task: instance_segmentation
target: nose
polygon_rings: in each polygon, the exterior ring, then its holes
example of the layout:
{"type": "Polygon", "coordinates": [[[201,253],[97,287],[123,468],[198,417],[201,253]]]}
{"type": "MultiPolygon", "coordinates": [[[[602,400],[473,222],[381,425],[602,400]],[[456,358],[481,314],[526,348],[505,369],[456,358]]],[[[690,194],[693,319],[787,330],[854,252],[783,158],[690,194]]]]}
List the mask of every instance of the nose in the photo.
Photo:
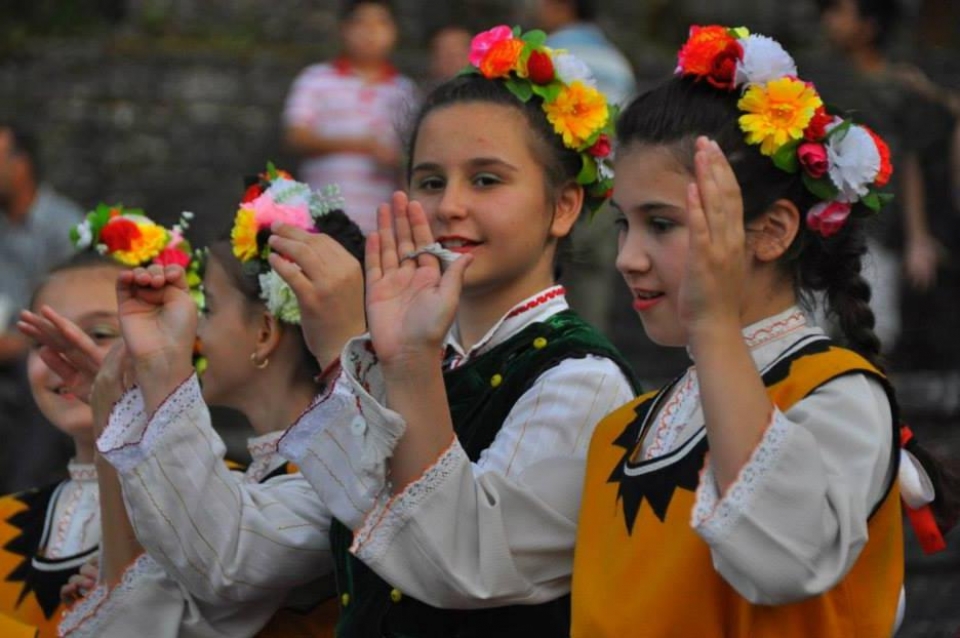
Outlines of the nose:
{"type": "Polygon", "coordinates": [[[624,277],[634,274],[644,273],[650,270],[651,262],[648,252],[644,243],[642,233],[628,229],[620,231],[618,239],[618,252],[616,260],[616,268],[624,277]]]}
{"type": "Polygon", "coordinates": [[[468,210],[466,194],[463,185],[459,184],[457,180],[451,179],[445,184],[441,195],[437,204],[436,215],[439,221],[448,222],[465,218],[468,210]]]}

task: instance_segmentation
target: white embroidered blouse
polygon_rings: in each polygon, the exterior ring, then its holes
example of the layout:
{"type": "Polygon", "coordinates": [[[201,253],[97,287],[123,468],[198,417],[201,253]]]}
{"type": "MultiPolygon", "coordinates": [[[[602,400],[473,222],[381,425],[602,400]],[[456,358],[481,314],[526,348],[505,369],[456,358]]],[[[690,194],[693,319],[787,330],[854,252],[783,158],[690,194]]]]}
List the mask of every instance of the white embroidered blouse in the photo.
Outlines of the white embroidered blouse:
{"type": "MultiPolygon", "coordinates": [[[[386,476],[386,461],[406,427],[400,415],[385,407],[382,374],[365,337],[348,343],[341,358],[342,370],[329,391],[292,427],[280,443],[280,452],[295,462],[336,517],[356,532],[352,551],[397,589],[429,604],[444,607],[473,608],[548,601],[568,593],[586,452],[593,428],[610,409],[633,398],[632,389],[620,368],[611,360],[595,356],[567,359],[540,376],[515,404],[489,448],[472,464],[456,438],[424,475],[393,497],[386,476]]],[[[455,331],[446,342],[455,355],[446,362],[451,367],[489,351],[527,326],[568,308],[562,288],[556,285],[520,303],[508,313],[468,352],[459,345],[455,331]]]]}

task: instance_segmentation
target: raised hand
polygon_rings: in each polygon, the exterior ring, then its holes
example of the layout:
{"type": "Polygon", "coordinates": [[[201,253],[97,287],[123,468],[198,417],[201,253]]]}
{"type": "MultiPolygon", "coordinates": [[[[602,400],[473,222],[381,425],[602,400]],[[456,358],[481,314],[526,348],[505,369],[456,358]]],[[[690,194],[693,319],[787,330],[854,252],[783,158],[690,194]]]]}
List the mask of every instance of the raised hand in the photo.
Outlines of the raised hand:
{"type": "Polygon", "coordinates": [[[25,335],[34,339],[40,346],[39,355],[46,365],[63,380],[69,390],[82,401],[88,402],[92,383],[100,368],[104,356],[103,351],[91,337],[70,320],[64,317],[48,306],[41,306],[40,315],[24,309],[17,327],[25,335]]]}
{"type": "Polygon", "coordinates": [[[192,356],[198,320],[196,305],[189,293],[184,270],[178,266],[153,266],[121,272],[117,284],[118,306],[122,334],[149,412],[153,412],[178,385],[192,374],[192,356]]]}
{"type": "Polygon", "coordinates": [[[273,252],[269,256],[270,265],[286,282],[296,295],[301,314],[301,327],[308,346],[323,369],[337,359],[346,341],[365,332],[363,271],[360,263],[338,242],[328,235],[311,233],[291,225],[277,224],[268,242],[273,252]]]}
{"type": "Polygon", "coordinates": [[[732,327],[739,332],[740,312],[746,266],[743,203],[738,181],[717,143],[702,137],[696,141],[695,168],[696,182],[689,185],[687,195],[689,245],[685,271],[680,286],[678,308],[680,319],[692,339],[703,329],[711,329],[718,326],[732,327]]]}
{"type": "Polygon", "coordinates": [[[379,358],[386,365],[406,359],[418,360],[425,354],[437,357],[444,338],[455,317],[465,269],[469,266],[471,257],[464,254],[442,273],[438,258],[424,253],[413,259],[405,256],[434,242],[425,213],[419,203],[409,201],[405,193],[397,192],[393,197],[391,206],[381,205],[378,211],[378,230],[368,237],[366,249],[366,288],[367,318],[373,344],[379,358]]]}

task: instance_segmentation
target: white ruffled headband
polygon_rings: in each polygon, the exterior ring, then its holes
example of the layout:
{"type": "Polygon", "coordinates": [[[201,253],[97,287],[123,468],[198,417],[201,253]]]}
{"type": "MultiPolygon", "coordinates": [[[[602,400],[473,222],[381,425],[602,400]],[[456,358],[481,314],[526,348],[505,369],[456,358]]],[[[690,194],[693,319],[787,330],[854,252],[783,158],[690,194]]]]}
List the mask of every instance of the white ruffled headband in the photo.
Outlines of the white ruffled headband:
{"type": "Polygon", "coordinates": [[[313,191],[307,184],[294,180],[288,172],[276,168],[272,163],[268,163],[267,170],[259,175],[257,181],[248,187],[237,211],[231,233],[232,252],[242,264],[245,273],[258,275],[261,297],[271,314],[286,323],[299,324],[301,319],[300,311],[295,295],[286,283],[269,265],[268,256],[271,251],[267,242],[272,224],[279,221],[313,232],[316,220],[334,210],[343,210],[344,203],[337,185],[328,185],[321,191],[313,191]]]}
{"type": "Polygon", "coordinates": [[[795,62],[779,43],[768,37],[750,33],[747,29],[713,25],[691,27],[688,40],[679,51],[676,74],[706,82],[720,90],[742,92],[737,104],[742,113],[739,123],[748,144],[760,146],[760,153],[771,158],[777,168],[792,173],[799,172],[807,189],[821,200],[806,213],[807,227],[825,238],[837,233],[847,221],[854,203],[861,202],[870,210],[878,212],[893,196],[878,190],[887,184],[893,171],[889,148],[882,138],[867,127],[828,113],[820,96],[812,84],[799,79],[795,62]]]}

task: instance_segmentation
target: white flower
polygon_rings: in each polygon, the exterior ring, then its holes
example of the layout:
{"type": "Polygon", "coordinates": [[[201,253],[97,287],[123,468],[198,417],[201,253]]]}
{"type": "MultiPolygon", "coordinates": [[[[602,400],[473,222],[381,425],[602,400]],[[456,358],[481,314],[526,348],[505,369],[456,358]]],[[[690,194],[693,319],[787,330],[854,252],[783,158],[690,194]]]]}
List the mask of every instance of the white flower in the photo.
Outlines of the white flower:
{"type": "Polygon", "coordinates": [[[84,250],[90,247],[93,239],[91,226],[89,221],[85,220],[76,226],[76,229],[78,237],[76,244],[77,249],[84,250]]]}
{"type": "Polygon", "coordinates": [[[613,179],[615,176],[614,171],[612,167],[607,161],[603,160],[598,160],[597,163],[598,175],[601,180],[613,179]]]}
{"type": "MultiPolygon", "coordinates": [[[[860,126],[852,125],[844,132],[829,137],[826,145],[829,164],[828,174],[839,192],[835,200],[846,203],[854,203],[867,193],[880,168],[881,159],[875,143],[867,131],[860,126]]],[[[828,133],[843,122],[835,118],[834,123],[827,126],[828,133]]]]}
{"type": "Polygon", "coordinates": [[[797,77],[797,68],[795,62],[779,43],[768,37],[760,35],[751,35],[738,41],[743,48],[743,57],[737,64],[735,74],[735,85],[740,86],[744,84],[762,84],[786,76],[797,77]]]}
{"type": "Polygon", "coordinates": [[[588,86],[596,89],[596,82],[588,66],[579,58],[565,51],[557,51],[553,53],[553,62],[556,74],[564,84],[570,85],[577,80],[588,86]]]}
{"type": "Polygon", "coordinates": [[[283,177],[279,177],[271,182],[269,187],[260,197],[268,196],[274,200],[277,204],[308,206],[311,198],[311,190],[307,184],[283,177]]]}
{"type": "Polygon", "coordinates": [[[334,210],[344,210],[345,203],[338,185],[334,183],[326,186],[321,190],[314,191],[311,196],[309,209],[312,217],[316,219],[325,215],[334,210]]]}
{"type": "Polygon", "coordinates": [[[278,319],[288,324],[299,324],[301,319],[299,306],[295,295],[292,290],[287,284],[273,269],[259,275],[259,282],[261,290],[261,298],[265,303],[270,313],[278,319]]]}

